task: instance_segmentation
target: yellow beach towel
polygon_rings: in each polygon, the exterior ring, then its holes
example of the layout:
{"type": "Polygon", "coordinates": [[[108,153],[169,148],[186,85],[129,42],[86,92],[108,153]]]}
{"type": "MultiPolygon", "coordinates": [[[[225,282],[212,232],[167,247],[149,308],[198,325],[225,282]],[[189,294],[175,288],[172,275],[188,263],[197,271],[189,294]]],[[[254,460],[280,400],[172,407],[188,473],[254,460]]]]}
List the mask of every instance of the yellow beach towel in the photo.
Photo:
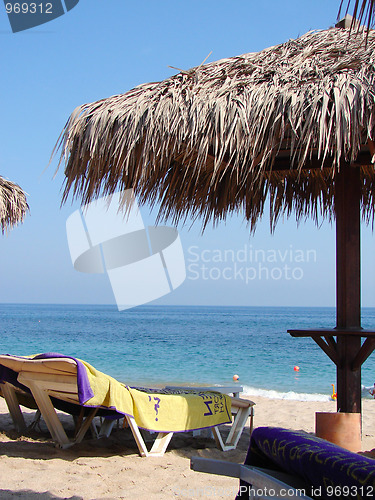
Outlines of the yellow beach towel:
{"type": "Polygon", "coordinates": [[[229,396],[215,392],[190,392],[175,394],[166,394],[153,391],[144,392],[133,388],[129,388],[134,404],[134,417],[138,426],[149,430],[153,430],[161,432],[168,432],[172,431],[177,432],[199,429],[218,425],[231,422],[231,401],[229,396]]]}
{"type": "Polygon", "coordinates": [[[94,395],[90,400],[86,401],[85,406],[99,406],[114,409],[120,413],[133,416],[138,426],[144,429],[161,432],[179,432],[211,427],[226,423],[231,423],[231,402],[230,397],[224,394],[213,392],[198,392],[186,391],[175,394],[161,390],[160,392],[154,390],[131,388],[119,382],[115,379],[97,370],[86,362],[80,360],[86,369],[89,383],[94,395]]]}
{"type": "Polygon", "coordinates": [[[84,406],[100,406],[116,410],[120,413],[134,416],[133,401],[129,391],[126,386],[110,376],[97,370],[91,365],[83,360],[77,359],[77,361],[81,362],[86,369],[89,385],[94,396],[86,401],[85,401],[84,406]]]}

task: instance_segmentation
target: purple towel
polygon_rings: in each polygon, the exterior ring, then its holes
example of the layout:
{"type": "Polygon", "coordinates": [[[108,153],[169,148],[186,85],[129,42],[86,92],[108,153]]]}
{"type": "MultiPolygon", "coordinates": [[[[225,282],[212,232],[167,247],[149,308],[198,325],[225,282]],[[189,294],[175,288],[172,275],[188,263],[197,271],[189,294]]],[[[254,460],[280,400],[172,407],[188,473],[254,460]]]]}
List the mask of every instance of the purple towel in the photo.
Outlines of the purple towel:
{"type": "MultiPolygon", "coordinates": [[[[298,477],[308,484],[310,491],[306,491],[306,495],[319,499],[333,500],[331,499],[352,500],[373,499],[375,495],[375,460],[353,453],[322,439],[303,432],[269,427],[260,427],[253,431],[245,464],[269,469],[282,471],[298,477]]],[[[249,498],[247,488],[245,493],[241,492],[237,498],[249,498]]]]}

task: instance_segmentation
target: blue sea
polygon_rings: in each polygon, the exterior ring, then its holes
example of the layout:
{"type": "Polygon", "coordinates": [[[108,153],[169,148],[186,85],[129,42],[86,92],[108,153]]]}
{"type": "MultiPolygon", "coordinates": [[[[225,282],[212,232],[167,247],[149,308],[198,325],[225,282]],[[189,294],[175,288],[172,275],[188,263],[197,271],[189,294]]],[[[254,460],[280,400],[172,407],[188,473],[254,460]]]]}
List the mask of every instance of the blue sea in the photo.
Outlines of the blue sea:
{"type": "MultiPolygon", "coordinates": [[[[293,338],[287,333],[287,329],[335,326],[335,308],[325,308],[144,306],[120,312],[113,306],[0,304],[1,343],[0,352],[21,355],[45,352],[58,352],[86,360],[98,369],[107,373],[127,384],[152,387],[181,384],[228,385],[233,384],[233,375],[237,374],[246,394],[298,400],[328,400],[332,392],[332,384],[336,382],[335,366],[311,338],[293,338]],[[299,372],[294,371],[294,366],[299,366],[299,372]]],[[[362,370],[362,385],[372,387],[375,381],[375,354],[364,363],[362,370]]],[[[362,327],[373,328],[375,324],[375,307],[362,310],[362,327]]],[[[363,395],[370,398],[368,391],[364,388],[363,395]]]]}

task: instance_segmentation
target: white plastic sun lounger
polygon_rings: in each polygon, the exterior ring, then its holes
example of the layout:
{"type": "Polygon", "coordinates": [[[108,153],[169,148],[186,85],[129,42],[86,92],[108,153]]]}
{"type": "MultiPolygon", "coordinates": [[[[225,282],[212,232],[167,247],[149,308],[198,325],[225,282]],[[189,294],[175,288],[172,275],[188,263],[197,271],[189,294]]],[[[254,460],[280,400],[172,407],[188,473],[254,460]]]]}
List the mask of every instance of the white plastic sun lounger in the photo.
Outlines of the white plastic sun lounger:
{"type": "MultiPolygon", "coordinates": [[[[0,388],[16,428],[20,432],[24,432],[26,427],[20,406],[20,396],[34,400],[45,422],[52,437],[63,449],[81,441],[88,430],[92,426],[94,417],[102,410],[111,411],[106,408],[87,408],[81,405],[79,401],[77,381],[77,364],[73,359],[65,358],[53,358],[33,360],[27,360],[17,357],[0,355],[0,364],[16,372],[18,383],[29,389],[31,395],[8,381],[0,383],[0,388]],[[60,421],[55,408],[57,402],[64,402],[73,405],[77,413],[81,413],[74,439],[69,439],[60,421]],[[87,414],[85,419],[82,410],[85,410],[87,414]],[[54,398],[54,405],[50,398],[54,398]]],[[[228,437],[224,442],[218,427],[213,427],[212,429],[217,446],[225,452],[236,447],[248,417],[253,415],[252,402],[232,397],[232,411],[235,415],[228,437]]],[[[140,430],[133,416],[125,415],[126,420],[132,432],[141,456],[160,456],[164,454],[174,432],[158,432],[150,451],[147,447],[140,430]]],[[[105,420],[98,436],[108,436],[115,420],[105,420]]]]}
{"type": "MultiPolygon", "coordinates": [[[[29,389],[53,439],[61,448],[65,449],[81,442],[98,412],[100,408],[88,408],[88,417],[79,419],[74,439],[69,439],[65,431],[50,397],[60,401],[73,404],[79,408],[83,408],[79,402],[77,380],[77,366],[74,360],[68,358],[46,359],[25,361],[16,357],[0,355],[0,363],[18,372],[17,381],[29,389]]],[[[174,432],[167,433],[159,432],[149,452],[140,430],[133,417],[129,415],[124,415],[132,432],[141,456],[163,456],[174,432]]],[[[16,429],[20,432],[26,431],[26,426],[17,395],[30,398],[30,395],[8,382],[1,382],[0,387],[16,429]]],[[[112,430],[114,420],[105,421],[99,436],[109,435],[108,429],[112,430]]]]}

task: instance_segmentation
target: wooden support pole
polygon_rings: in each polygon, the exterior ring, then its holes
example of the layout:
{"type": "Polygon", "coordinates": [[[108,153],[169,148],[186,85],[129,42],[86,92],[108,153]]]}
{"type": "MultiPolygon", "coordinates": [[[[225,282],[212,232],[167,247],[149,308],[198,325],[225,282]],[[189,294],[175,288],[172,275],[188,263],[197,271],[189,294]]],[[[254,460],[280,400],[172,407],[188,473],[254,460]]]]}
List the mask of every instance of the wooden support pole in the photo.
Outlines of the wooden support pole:
{"type": "MultiPolygon", "coordinates": [[[[361,326],[360,277],[360,173],[359,168],[342,164],[340,170],[335,179],[336,242],[336,290],[337,328],[358,330],[361,326]]],[[[344,412],[361,412],[361,368],[353,369],[355,358],[361,347],[361,338],[357,336],[337,336],[337,352],[338,356],[337,377],[337,410],[344,412]]]]}

